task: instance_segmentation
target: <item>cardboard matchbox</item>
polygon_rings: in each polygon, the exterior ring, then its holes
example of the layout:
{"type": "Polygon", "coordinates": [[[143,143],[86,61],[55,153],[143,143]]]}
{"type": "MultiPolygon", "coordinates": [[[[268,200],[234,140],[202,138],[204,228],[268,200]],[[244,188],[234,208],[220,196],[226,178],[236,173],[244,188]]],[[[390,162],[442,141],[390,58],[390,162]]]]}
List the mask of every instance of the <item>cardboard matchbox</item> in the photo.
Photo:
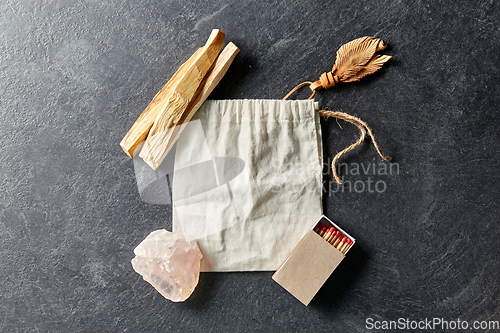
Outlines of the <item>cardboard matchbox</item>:
{"type": "Polygon", "coordinates": [[[323,215],[304,236],[272,277],[273,279],[305,305],[307,306],[318,291],[343,259],[345,255],[313,230],[320,223],[324,226],[331,226],[340,231],[343,235],[352,240],[353,244],[348,249],[346,253],[351,249],[356,240],[348,234],[329,219],[323,215]]]}

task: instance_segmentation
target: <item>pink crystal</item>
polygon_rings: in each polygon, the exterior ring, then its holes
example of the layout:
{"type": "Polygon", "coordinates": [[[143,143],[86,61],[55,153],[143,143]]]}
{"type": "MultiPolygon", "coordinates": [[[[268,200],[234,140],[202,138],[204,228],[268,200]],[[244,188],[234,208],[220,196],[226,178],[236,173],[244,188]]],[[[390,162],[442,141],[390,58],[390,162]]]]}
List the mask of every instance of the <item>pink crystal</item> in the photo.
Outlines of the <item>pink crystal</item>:
{"type": "Polygon", "coordinates": [[[202,255],[200,250],[195,240],[181,233],[176,233],[170,232],[164,229],[160,229],[153,232],[135,248],[134,252],[136,256],[131,262],[134,269],[139,274],[167,299],[177,302],[186,300],[192,293],[198,283],[200,270],[200,262],[202,255]]]}

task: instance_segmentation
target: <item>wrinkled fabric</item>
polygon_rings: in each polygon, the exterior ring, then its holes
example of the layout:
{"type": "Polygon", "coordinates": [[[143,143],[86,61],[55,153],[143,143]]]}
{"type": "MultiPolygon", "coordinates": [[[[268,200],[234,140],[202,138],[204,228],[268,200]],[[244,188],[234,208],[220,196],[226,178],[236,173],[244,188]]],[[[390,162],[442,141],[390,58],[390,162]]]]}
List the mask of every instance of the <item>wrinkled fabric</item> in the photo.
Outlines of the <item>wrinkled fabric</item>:
{"type": "Polygon", "coordinates": [[[307,231],[322,214],[322,153],[320,124],[314,101],[304,100],[294,101],[272,100],[219,100],[205,102],[178,139],[175,157],[172,196],[173,200],[173,232],[185,232],[195,238],[203,254],[202,271],[258,271],[277,270],[307,231]]]}

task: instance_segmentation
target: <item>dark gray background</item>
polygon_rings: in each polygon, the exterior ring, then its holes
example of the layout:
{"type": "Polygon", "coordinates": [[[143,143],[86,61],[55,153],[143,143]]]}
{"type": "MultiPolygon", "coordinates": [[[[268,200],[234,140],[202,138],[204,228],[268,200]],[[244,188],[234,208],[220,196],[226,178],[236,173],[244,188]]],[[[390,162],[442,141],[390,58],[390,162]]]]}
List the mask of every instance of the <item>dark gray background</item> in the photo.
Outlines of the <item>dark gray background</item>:
{"type": "MultiPolygon", "coordinates": [[[[365,319],[384,320],[440,318],[447,320],[500,320],[499,171],[499,25],[500,9],[496,1],[210,1],[181,1],[7,0],[0,3],[0,168],[2,175],[0,198],[0,331],[131,331],[213,332],[278,331],[366,331],[365,319]],[[324,212],[357,239],[356,245],[307,308],[271,280],[272,272],[203,274],[193,296],[182,304],[166,300],[132,270],[133,248],[153,230],[171,227],[171,207],[145,204],[138,196],[132,162],[118,144],[138,116],[183,61],[205,42],[212,28],[220,28],[242,50],[211,97],[219,99],[261,98],[280,99],[300,81],[315,80],[332,66],[338,46],[366,34],[382,38],[390,45],[384,52],[394,57],[380,72],[357,83],[342,84],[316,95],[321,106],[359,116],[371,125],[382,150],[393,158],[400,171],[391,175],[354,175],[343,169],[344,180],[367,182],[369,178],[387,184],[384,193],[325,192],[324,212]]],[[[325,160],[357,139],[357,130],[349,124],[322,121],[325,160]]],[[[350,165],[380,162],[369,141],[342,161],[350,165]]],[[[307,87],[292,98],[307,98],[307,87]]]]}

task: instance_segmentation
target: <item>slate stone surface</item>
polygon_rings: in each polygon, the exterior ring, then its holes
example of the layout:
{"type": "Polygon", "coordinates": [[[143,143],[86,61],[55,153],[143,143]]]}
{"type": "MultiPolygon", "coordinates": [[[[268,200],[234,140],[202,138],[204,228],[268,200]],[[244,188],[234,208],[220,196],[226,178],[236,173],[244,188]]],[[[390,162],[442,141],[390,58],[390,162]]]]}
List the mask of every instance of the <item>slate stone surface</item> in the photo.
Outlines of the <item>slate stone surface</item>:
{"type": "MultiPolygon", "coordinates": [[[[497,1],[258,1],[138,1],[50,0],[18,1],[4,0],[0,5],[0,169],[2,174],[0,201],[0,332],[88,332],[95,331],[164,332],[275,332],[370,331],[369,322],[441,318],[448,321],[499,321],[500,313],[499,138],[500,9],[497,1]],[[213,93],[211,98],[282,98],[292,87],[305,80],[314,80],[332,67],[338,46],[366,34],[382,38],[390,44],[385,53],[394,57],[382,71],[357,83],[343,84],[317,95],[320,106],[357,115],[370,124],[383,151],[393,157],[392,169],[384,169],[369,142],[345,158],[342,173],[347,186],[338,189],[325,168],[324,213],[352,234],[358,242],[307,308],[271,280],[272,272],[203,274],[194,295],[183,304],[166,301],[132,270],[133,248],[153,230],[171,227],[171,207],[143,203],[138,196],[132,162],[117,145],[143,109],[173,73],[204,42],[213,28],[220,28],[241,50],[227,75],[213,93]]],[[[325,160],[357,139],[357,130],[345,123],[326,120],[322,123],[325,160]]],[[[307,87],[293,98],[307,98],[307,87]]],[[[479,331],[499,332],[492,328],[479,331]]]]}

